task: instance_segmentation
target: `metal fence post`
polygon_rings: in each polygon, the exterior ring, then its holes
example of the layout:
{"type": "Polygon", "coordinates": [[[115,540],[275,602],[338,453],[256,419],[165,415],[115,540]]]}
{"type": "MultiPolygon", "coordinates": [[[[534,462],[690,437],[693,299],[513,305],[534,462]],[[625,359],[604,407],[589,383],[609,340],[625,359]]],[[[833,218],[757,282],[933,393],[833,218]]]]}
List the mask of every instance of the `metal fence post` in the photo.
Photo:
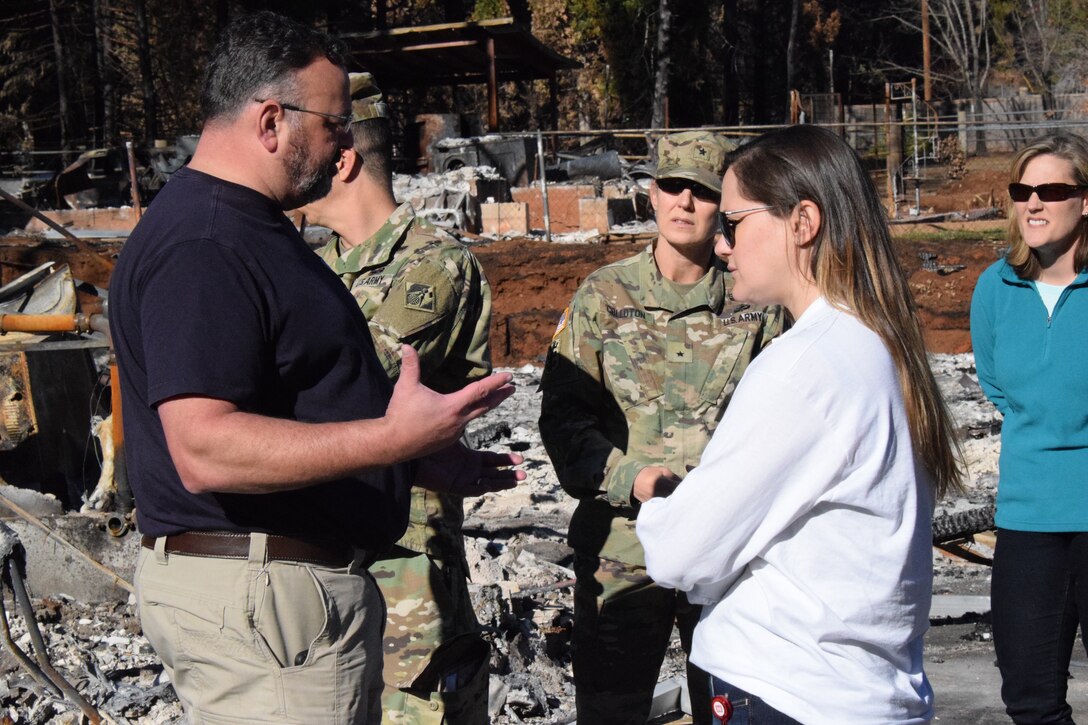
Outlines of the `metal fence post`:
{"type": "Polygon", "coordinates": [[[549,203],[545,169],[545,160],[543,148],[543,139],[542,134],[538,129],[537,136],[537,149],[540,173],[540,177],[542,196],[544,226],[546,242],[551,242],[551,229],[549,203]]]}
{"type": "Polygon", "coordinates": [[[967,112],[961,108],[957,110],[957,131],[959,138],[960,144],[966,154],[970,154],[969,137],[967,130],[967,112]]]}

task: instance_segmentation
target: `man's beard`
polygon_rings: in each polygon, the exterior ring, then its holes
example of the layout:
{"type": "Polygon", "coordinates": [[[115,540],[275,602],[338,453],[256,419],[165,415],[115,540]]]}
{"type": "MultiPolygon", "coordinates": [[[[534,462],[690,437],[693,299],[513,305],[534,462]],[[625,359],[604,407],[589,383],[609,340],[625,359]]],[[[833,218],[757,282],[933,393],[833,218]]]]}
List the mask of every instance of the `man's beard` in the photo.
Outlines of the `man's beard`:
{"type": "MultiPolygon", "coordinates": [[[[292,144],[291,150],[286,159],[286,169],[291,185],[291,205],[284,208],[296,208],[320,199],[329,193],[332,183],[332,176],[335,172],[335,156],[326,160],[313,157],[303,147],[292,144]]],[[[339,149],[334,149],[335,154],[339,154],[339,149]]]]}

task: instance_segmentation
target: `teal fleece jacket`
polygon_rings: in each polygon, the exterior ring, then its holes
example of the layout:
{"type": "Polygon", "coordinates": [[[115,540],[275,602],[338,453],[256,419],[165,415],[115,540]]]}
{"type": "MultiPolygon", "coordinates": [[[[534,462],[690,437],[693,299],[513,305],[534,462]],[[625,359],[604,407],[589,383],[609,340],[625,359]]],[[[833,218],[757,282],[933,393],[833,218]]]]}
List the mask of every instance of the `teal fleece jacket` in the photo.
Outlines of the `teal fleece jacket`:
{"type": "Polygon", "coordinates": [[[996,523],[999,527],[1014,530],[1047,532],[1088,531],[1088,271],[1082,271],[1061,295],[1051,316],[1031,281],[1020,279],[1004,258],[983,272],[975,289],[971,309],[971,332],[977,371],[983,391],[1003,415],[996,523]]]}

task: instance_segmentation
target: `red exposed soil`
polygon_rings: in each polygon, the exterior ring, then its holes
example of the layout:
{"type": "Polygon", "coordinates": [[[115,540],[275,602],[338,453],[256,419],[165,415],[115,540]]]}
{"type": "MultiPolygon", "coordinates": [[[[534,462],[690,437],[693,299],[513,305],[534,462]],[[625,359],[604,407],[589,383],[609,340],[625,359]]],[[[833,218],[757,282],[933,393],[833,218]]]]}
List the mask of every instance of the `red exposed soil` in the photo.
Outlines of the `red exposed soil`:
{"type": "MultiPolygon", "coordinates": [[[[548,244],[544,242],[515,239],[472,247],[483,264],[493,290],[494,310],[492,333],[493,362],[500,367],[542,363],[559,315],[582,280],[601,265],[638,253],[648,241],[587,245],[548,244]]],[[[1001,242],[952,240],[914,241],[896,238],[897,253],[919,308],[928,349],[932,352],[959,353],[969,351],[969,300],[980,273],[1000,256],[1005,245],[1001,242]],[[922,254],[933,254],[937,272],[922,268],[922,254]],[[963,270],[951,271],[956,265],[965,265],[963,270]]],[[[920,188],[921,214],[978,209],[1003,206],[1011,156],[968,157],[963,178],[949,178],[945,166],[928,166],[920,188]]],[[[892,229],[899,236],[911,227],[937,235],[956,224],[898,226],[892,229]]],[[[884,189],[881,180],[875,179],[879,189],[884,189]]],[[[1002,226],[999,220],[986,226],[1002,226]]],[[[913,191],[907,201],[913,206],[913,191]]]]}
{"type": "MultiPolygon", "coordinates": [[[[646,242],[606,244],[549,244],[544,242],[516,239],[472,247],[481,261],[493,290],[494,310],[492,333],[493,362],[498,366],[520,366],[527,363],[541,364],[558,318],[579,284],[594,270],[603,265],[638,253],[646,242]]],[[[963,241],[909,241],[897,239],[897,253],[919,307],[928,348],[932,352],[969,352],[969,310],[970,298],[979,274],[1001,255],[1004,244],[999,242],[963,241]],[[924,270],[922,254],[935,254],[938,271],[924,270]],[[949,271],[957,265],[965,265],[963,270],[949,271]]]]}
{"type": "MultiPolygon", "coordinates": [[[[601,244],[562,244],[522,239],[513,239],[472,246],[492,286],[494,307],[492,333],[493,362],[500,367],[542,363],[557,319],[579,285],[595,268],[638,253],[650,240],[601,244]]],[[[898,256],[919,306],[928,348],[933,352],[969,352],[969,298],[980,273],[1001,255],[1003,242],[943,240],[937,241],[911,241],[896,239],[898,256]],[[938,271],[923,269],[923,254],[933,254],[938,271]],[[958,265],[966,266],[960,271],[948,271],[958,265]]],[[[105,288],[107,280],[99,268],[101,260],[61,244],[9,238],[0,243],[0,284],[50,259],[65,259],[72,264],[74,275],[105,288]]],[[[80,293],[80,302],[84,313],[99,312],[101,299],[80,293]]],[[[119,244],[97,244],[98,251],[111,258],[118,250],[119,244]]]]}
{"type": "Polygon", "coordinates": [[[492,289],[493,301],[493,315],[491,337],[493,363],[497,366],[520,366],[527,363],[541,364],[560,314],[581,282],[594,270],[604,265],[638,253],[646,242],[606,244],[559,244],[521,239],[511,239],[473,247],[472,251],[480,260],[492,289]]]}
{"type": "Polygon", "coordinates": [[[930,352],[947,353],[962,353],[971,351],[969,332],[969,312],[971,296],[980,274],[1002,255],[1006,246],[1004,242],[958,241],[945,240],[920,242],[896,239],[897,257],[908,278],[910,287],[918,306],[927,348],[930,352]],[[923,269],[922,254],[935,254],[938,271],[923,269]],[[963,264],[965,269],[945,273],[948,269],[963,264]]]}
{"type": "MultiPolygon", "coordinates": [[[[968,158],[963,178],[949,178],[947,167],[931,166],[925,169],[920,191],[922,213],[965,212],[978,208],[1001,207],[1007,200],[1006,188],[1009,181],[1009,170],[1013,156],[1008,154],[968,158]]],[[[913,206],[913,188],[908,194],[908,202],[913,206]]]]}
{"type": "MultiPolygon", "coordinates": [[[[648,236],[639,240],[601,244],[561,244],[517,238],[472,246],[482,263],[493,290],[494,310],[492,333],[493,360],[498,367],[542,363],[556,322],[579,284],[594,270],[606,264],[638,253],[650,240],[648,236]]],[[[980,273],[1001,254],[1004,243],[945,239],[938,241],[911,241],[896,239],[899,262],[907,274],[921,314],[927,345],[932,352],[969,352],[969,298],[980,273]],[[932,261],[938,270],[922,269],[922,254],[938,255],[932,261]],[[963,270],[949,271],[957,265],[965,265],[963,270]]],[[[965,178],[949,179],[943,166],[927,168],[921,188],[922,213],[964,211],[1003,204],[1009,157],[968,158],[965,178]]],[[[102,261],[63,242],[48,242],[27,237],[12,237],[0,240],[0,285],[50,259],[66,259],[72,264],[74,276],[105,288],[108,275],[102,271],[102,261]]],[[[119,243],[97,242],[96,251],[110,258],[119,251],[119,243]]],[[[96,312],[100,300],[81,294],[83,312],[96,312]]],[[[933,225],[908,225],[920,231],[938,234],[952,225],[941,224],[939,228],[933,225]]],[[[899,225],[893,229],[898,235],[908,228],[899,225]]]]}

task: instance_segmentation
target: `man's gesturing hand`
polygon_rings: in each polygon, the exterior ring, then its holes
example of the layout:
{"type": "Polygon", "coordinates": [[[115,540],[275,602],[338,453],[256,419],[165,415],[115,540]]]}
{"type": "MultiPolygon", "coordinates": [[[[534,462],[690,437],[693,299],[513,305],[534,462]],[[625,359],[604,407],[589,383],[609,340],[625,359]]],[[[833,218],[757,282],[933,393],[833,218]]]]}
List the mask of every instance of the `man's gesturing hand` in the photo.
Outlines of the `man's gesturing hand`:
{"type": "Polygon", "coordinates": [[[501,453],[471,450],[459,442],[419,460],[416,476],[415,485],[437,492],[471,496],[513,488],[518,482],[526,478],[526,472],[510,468],[523,462],[523,457],[514,453],[501,453]]]}
{"type": "Polygon", "coordinates": [[[402,361],[399,375],[385,417],[398,459],[418,458],[451,446],[460,436],[470,421],[495,408],[513,393],[512,376],[507,373],[494,374],[470,384],[457,392],[442,395],[421,384],[418,354],[411,346],[401,345],[402,361]]]}

